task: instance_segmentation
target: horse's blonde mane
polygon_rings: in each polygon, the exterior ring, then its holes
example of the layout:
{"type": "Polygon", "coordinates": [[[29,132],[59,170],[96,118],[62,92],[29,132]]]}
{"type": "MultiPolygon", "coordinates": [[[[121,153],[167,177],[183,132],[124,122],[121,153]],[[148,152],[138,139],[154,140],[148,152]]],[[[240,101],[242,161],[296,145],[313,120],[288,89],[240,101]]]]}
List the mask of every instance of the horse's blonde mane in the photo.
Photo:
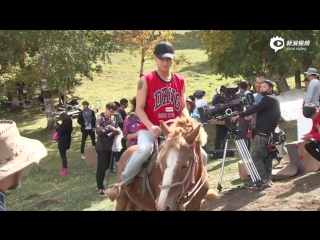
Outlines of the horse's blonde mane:
{"type": "MultiPolygon", "coordinates": [[[[171,148],[175,148],[175,149],[179,150],[181,146],[187,146],[188,144],[183,136],[184,135],[191,133],[200,123],[196,120],[192,118],[179,117],[173,122],[169,128],[170,132],[166,138],[166,140],[161,150],[158,154],[157,161],[161,161],[171,148]]],[[[208,136],[203,127],[201,127],[200,130],[199,135],[196,137],[195,142],[200,144],[200,146],[204,146],[207,142],[207,138],[208,136]]]]}

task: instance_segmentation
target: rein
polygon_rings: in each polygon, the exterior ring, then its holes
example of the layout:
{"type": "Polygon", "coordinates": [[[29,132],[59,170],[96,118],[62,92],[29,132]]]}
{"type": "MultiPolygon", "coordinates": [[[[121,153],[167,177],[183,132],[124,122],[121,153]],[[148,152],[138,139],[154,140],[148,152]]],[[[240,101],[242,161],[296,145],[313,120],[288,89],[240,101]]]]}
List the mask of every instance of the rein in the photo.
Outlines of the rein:
{"type": "MultiPolygon", "coordinates": [[[[159,144],[158,139],[156,136],[154,139],[155,150],[158,151],[159,149],[159,144]]],[[[171,120],[165,121],[166,124],[171,123],[175,122],[174,121],[174,119],[169,119],[171,120]]],[[[159,138],[164,139],[166,138],[163,136],[159,136],[159,138]]]]}

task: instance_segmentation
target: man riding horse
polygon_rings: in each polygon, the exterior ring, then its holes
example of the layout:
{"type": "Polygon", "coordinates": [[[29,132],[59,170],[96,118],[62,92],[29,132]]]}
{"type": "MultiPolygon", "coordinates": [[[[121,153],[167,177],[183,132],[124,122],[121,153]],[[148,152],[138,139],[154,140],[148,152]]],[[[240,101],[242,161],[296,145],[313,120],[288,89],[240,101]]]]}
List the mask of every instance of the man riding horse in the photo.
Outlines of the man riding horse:
{"type": "MultiPolygon", "coordinates": [[[[170,72],[170,68],[174,57],[174,51],[172,45],[167,42],[161,42],[155,47],[154,54],[154,58],[158,66],[157,70],[142,75],[138,83],[138,87],[136,97],[136,113],[141,122],[139,127],[138,138],[138,149],[132,156],[126,166],[122,174],[120,186],[123,187],[128,186],[133,182],[134,178],[139,172],[144,164],[151,156],[154,150],[154,146],[155,138],[158,138],[161,133],[160,124],[160,120],[167,122],[178,117],[189,117],[189,113],[186,107],[185,86],[185,80],[182,76],[170,72]]],[[[109,198],[113,196],[118,196],[120,190],[118,186],[106,189],[105,193],[109,198]]],[[[207,154],[201,147],[201,152],[204,166],[207,164],[207,154]]]]}

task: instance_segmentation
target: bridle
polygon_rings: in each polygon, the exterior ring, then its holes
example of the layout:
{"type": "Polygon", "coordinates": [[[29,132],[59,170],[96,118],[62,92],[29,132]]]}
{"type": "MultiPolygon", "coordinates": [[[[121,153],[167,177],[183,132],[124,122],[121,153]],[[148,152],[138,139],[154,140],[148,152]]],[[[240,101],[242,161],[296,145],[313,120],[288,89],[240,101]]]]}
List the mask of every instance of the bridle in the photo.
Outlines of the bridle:
{"type": "MultiPolygon", "coordinates": [[[[183,180],[179,182],[174,183],[165,185],[160,184],[159,187],[161,190],[168,189],[181,185],[181,191],[179,196],[175,203],[174,211],[180,204],[180,210],[185,211],[186,207],[196,195],[200,190],[205,183],[208,177],[207,171],[205,178],[201,184],[201,180],[202,182],[201,176],[200,178],[196,184],[189,190],[188,191],[188,187],[191,185],[189,184],[194,184],[195,171],[196,164],[199,164],[199,158],[196,153],[196,146],[197,145],[193,144],[188,146],[192,148],[193,156],[191,163],[188,168],[188,170],[183,180]]],[[[160,166],[161,168],[161,163],[160,166]]]]}
{"type": "MultiPolygon", "coordinates": [[[[199,159],[196,153],[196,144],[191,144],[190,143],[188,147],[192,149],[193,156],[187,172],[183,180],[179,182],[174,183],[165,185],[160,184],[159,186],[160,190],[169,189],[181,185],[181,191],[179,196],[175,203],[174,210],[176,210],[178,206],[180,206],[180,210],[185,211],[186,207],[192,200],[197,194],[205,183],[208,177],[208,173],[206,171],[206,175],[205,178],[201,184],[201,176],[198,181],[190,190],[188,189],[190,185],[195,183],[195,168],[198,163],[199,165],[199,159]]],[[[157,137],[154,141],[156,150],[157,152],[161,149],[160,148],[157,137]]],[[[170,119],[164,123],[169,124],[174,122],[174,119],[170,119]]],[[[159,135],[160,139],[164,140],[166,136],[160,136],[159,135]]],[[[156,199],[152,193],[150,192],[152,197],[156,202],[156,199]]],[[[163,171],[162,166],[160,162],[160,167],[163,173],[163,171]]]]}

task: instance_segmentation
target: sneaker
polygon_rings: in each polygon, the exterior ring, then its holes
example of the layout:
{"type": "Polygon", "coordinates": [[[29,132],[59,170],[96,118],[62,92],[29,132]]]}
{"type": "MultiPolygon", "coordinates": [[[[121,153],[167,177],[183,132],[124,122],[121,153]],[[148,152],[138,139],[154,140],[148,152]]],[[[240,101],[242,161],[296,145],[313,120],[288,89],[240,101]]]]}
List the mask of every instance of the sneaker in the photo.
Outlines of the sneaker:
{"type": "Polygon", "coordinates": [[[113,174],[117,172],[114,170],[110,170],[110,174],[113,174]]]}
{"type": "Polygon", "coordinates": [[[87,158],[83,155],[82,154],[82,159],[86,160],[85,159],[87,158]]]}
{"type": "Polygon", "coordinates": [[[68,173],[68,168],[63,168],[63,170],[58,174],[61,176],[69,174],[68,173]]]}
{"type": "Polygon", "coordinates": [[[263,182],[261,188],[264,188],[271,187],[272,184],[268,181],[267,182],[263,182]]]}
{"type": "Polygon", "coordinates": [[[101,189],[103,190],[97,190],[98,195],[101,196],[106,196],[105,191],[105,189],[101,189]]]}
{"type": "Polygon", "coordinates": [[[117,166],[118,166],[119,162],[117,162],[113,163],[117,166]]]}
{"type": "Polygon", "coordinates": [[[58,174],[60,175],[64,170],[64,168],[62,167],[59,172],[58,174]]]}

